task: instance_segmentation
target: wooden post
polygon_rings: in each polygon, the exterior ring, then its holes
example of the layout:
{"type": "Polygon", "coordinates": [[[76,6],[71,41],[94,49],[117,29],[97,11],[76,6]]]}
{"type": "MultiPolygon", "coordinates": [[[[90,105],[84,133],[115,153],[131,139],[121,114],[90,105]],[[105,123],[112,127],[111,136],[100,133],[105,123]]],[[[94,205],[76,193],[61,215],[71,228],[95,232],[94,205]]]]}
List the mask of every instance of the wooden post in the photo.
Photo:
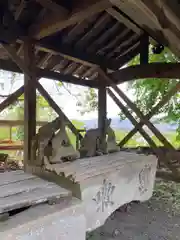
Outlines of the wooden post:
{"type": "Polygon", "coordinates": [[[140,44],[140,64],[147,64],[149,61],[149,38],[147,34],[145,34],[141,37],[140,44]]]}
{"type": "Polygon", "coordinates": [[[35,69],[35,65],[34,63],[35,61],[34,46],[31,41],[28,41],[24,43],[24,60],[25,64],[29,71],[31,75],[29,76],[26,72],[24,75],[24,165],[25,169],[32,159],[31,158],[31,148],[32,140],[36,133],[36,87],[35,81],[36,83],[35,69]]]}
{"type": "Polygon", "coordinates": [[[106,138],[106,122],[107,116],[106,109],[107,101],[106,86],[101,84],[98,90],[98,128],[100,129],[101,133],[101,150],[104,152],[106,152],[105,142],[106,138]]]}

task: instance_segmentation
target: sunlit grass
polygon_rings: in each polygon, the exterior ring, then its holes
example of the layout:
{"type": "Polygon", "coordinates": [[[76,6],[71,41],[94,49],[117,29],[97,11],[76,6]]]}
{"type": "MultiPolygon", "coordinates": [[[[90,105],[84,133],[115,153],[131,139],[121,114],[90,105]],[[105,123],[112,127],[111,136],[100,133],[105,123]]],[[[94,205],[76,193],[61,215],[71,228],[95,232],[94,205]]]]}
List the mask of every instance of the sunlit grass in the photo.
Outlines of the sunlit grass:
{"type": "MultiPolygon", "coordinates": [[[[144,146],[148,146],[147,142],[143,139],[139,133],[137,133],[126,143],[125,147],[131,147],[144,146]]],[[[179,147],[180,144],[179,143],[176,139],[176,133],[174,132],[170,132],[166,133],[163,133],[164,137],[175,147],[179,147]]],[[[0,140],[9,139],[10,139],[10,132],[9,128],[5,127],[0,127],[0,140]]],[[[116,140],[118,144],[125,136],[126,136],[129,131],[122,130],[118,129],[115,129],[116,140]]],[[[76,136],[69,130],[67,130],[67,133],[70,140],[73,146],[76,148],[76,136]]],[[[83,129],[83,124],[78,122],[79,121],[73,121],[73,123],[77,129],[83,129]]],[[[11,156],[15,157],[16,151],[10,151],[0,150],[0,153],[7,153],[11,156]]],[[[17,140],[16,134],[17,128],[13,127],[12,130],[12,140],[17,140]]],[[[156,144],[156,145],[160,146],[163,144],[153,135],[151,135],[151,137],[156,144]]],[[[84,133],[82,133],[80,134],[84,135],[84,133]]]]}

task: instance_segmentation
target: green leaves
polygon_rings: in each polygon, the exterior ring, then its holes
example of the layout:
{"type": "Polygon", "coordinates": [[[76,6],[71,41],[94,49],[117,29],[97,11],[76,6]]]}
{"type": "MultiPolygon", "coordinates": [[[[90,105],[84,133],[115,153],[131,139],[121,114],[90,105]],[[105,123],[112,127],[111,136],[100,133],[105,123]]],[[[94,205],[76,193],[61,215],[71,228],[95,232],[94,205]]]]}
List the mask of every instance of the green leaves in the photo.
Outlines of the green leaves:
{"type": "MultiPolygon", "coordinates": [[[[152,79],[143,79],[129,82],[127,89],[134,92],[135,102],[140,109],[146,115],[158,102],[162,100],[169,90],[176,85],[179,79],[160,79],[154,78],[152,79]]],[[[171,98],[172,99],[159,110],[158,114],[159,120],[169,123],[177,124],[179,126],[177,129],[177,139],[180,140],[180,94],[178,93],[171,98]]],[[[165,48],[163,52],[160,55],[152,54],[152,46],[150,46],[149,62],[177,62],[180,60],[172,53],[171,53],[169,49],[165,48]]],[[[128,64],[131,65],[139,64],[139,56],[137,56],[128,64]]]]}
{"type": "Polygon", "coordinates": [[[95,89],[90,88],[83,93],[84,94],[79,95],[80,98],[81,99],[77,101],[77,106],[79,107],[79,111],[83,116],[86,113],[88,113],[92,111],[96,111],[98,108],[98,95],[96,91],[95,90],[95,89]]]}

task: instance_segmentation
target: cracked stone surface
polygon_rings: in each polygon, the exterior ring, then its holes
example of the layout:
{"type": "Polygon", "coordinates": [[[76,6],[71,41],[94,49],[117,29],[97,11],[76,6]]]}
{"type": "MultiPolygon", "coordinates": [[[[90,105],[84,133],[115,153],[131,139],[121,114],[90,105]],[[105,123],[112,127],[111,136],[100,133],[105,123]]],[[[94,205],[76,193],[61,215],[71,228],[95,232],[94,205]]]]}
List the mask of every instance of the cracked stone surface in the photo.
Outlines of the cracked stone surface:
{"type": "Polygon", "coordinates": [[[160,182],[156,184],[154,195],[150,201],[143,203],[133,203],[127,212],[118,210],[111,215],[107,220],[103,226],[90,233],[87,234],[87,240],[111,240],[115,239],[120,240],[176,240],[180,239],[180,199],[180,184],[170,183],[169,184],[160,182]]]}

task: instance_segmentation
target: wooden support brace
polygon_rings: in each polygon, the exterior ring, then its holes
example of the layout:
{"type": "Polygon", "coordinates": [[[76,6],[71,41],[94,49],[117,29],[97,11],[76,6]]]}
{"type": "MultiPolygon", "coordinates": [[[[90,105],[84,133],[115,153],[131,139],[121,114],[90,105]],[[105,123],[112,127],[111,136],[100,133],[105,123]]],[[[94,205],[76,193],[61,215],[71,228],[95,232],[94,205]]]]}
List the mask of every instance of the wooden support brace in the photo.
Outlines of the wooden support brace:
{"type": "MultiPolygon", "coordinates": [[[[159,109],[165,105],[176,92],[180,90],[180,83],[177,83],[176,86],[174,86],[160,102],[144,117],[148,120],[151,119],[159,110],[159,109]]],[[[125,136],[119,144],[120,147],[123,147],[126,143],[133,135],[137,133],[138,129],[143,127],[144,123],[141,119],[141,121],[125,136]]]]}
{"type": "Polygon", "coordinates": [[[40,83],[39,82],[37,88],[40,93],[46,100],[49,104],[56,112],[60,117],[60,118],[64,120],[66,124],[73,133],[77,136],[78,136],[79,139],[82,139],[82,136],[76,128],[67,117],[62,111],[52,98],[50,96],[46,90],[44,89],[40,83]]]}
{"type": "Polygon", "coordinates": [[[0,112],[1,112],[12,104],[23,94],[24,90],[24,86],[21,87],[13,93],[6,99],[2,102],[0,104],[0,112]]]}
{"type": "MultiPolygon", "coordinates": [[[[138,129],[140,133],[151,147],[153,148],[155,153],[157,156],[158,157],[162,159],[162,157],[166,165],[174,174],[176,176],[180,177],[180,173],[179,172],[176,168],[177,167],[172,166],[169,162],[166,156],[165,157],[161,149],[158,149],[155,143],[151,138],[144,130],[145,129],[140,128],[138,129]]],[[[127,109],[113,93],[108,87],[107,91],[110,96],[114,101],[117,105],[122,111],[127,118],[131,121],[134,126],[138,125],[137,124],[137,121],[135,119],[127,109]]]]}
{"type": "MultiPolygon", "coordinates": [[[[65,115],[61,110],[57,104],[56,104],[45,90],[38,81],[34,81],[34,84],[38,90],[45,98],[49,103],[55,107],[54,110],[59,114],[61,114],[66,121],[67,125],[73,133],[77,136],[79,136],[79,140],[80,138],[81,140],[82,136],[75,127],[65,115]]],[[[17,55],[15,50],[11,47],[5,44],[2,45],[12,59],[18,66],[23,72],[29,76],[31,76],[31,73],[23,62],[17,55]]],[[[52,65],[51,67],[53,68],[52,65]]]]}
{"type": "MultiPolygon", "coordinates": [[[[0,112],[1,112],[15,102],[24,92],[24,85],[22,86],[17,90],[14,92],[2,102],[0,104],[0,112]]],[[[52,65],[51,68],[53,67],[52,65]]],[[[39,80],[38,78],[37,80],[39,80]]]]}
{"type": "MultiPolygon", "coordinates": [[[[110,85],[118,94],[127,104],[136,114],[144,123],[144,124],[148,126],[148,127],[155,135],[164,145],[165,147],[169,148],[171,153],[176,157],[177,155],[176,151],[172,145],[160,132],[144,115],[136,106],[119,88],[117,86],[101,69],[99,72],[110,85]]],[[[177,160],[179,160],[178,158],[177,160]]]]}

